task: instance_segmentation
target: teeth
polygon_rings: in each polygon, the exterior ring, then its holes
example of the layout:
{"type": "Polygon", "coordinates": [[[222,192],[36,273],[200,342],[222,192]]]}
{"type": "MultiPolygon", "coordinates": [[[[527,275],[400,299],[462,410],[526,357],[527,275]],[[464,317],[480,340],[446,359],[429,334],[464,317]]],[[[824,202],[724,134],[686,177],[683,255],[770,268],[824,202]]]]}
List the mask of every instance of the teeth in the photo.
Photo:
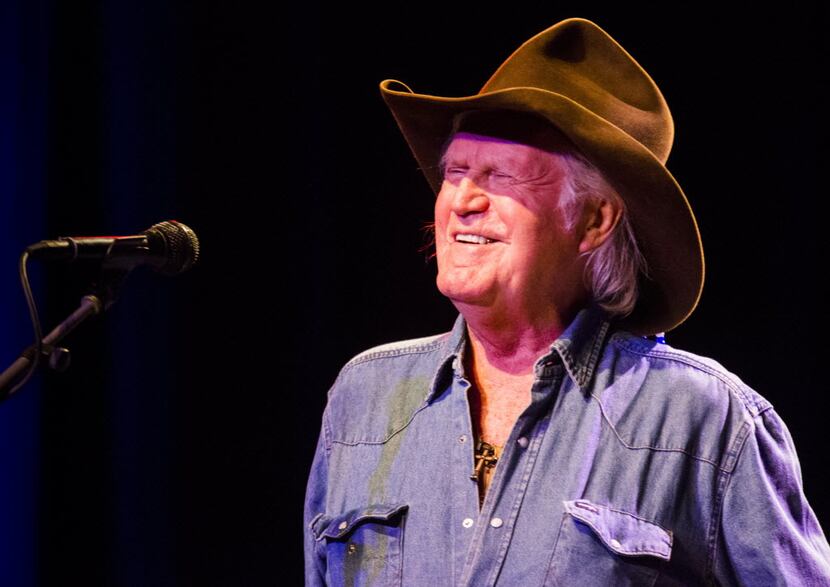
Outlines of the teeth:
{"type": "Polygon", "coordinates": [[[476,244],[486,244],[494,242],[493,240],[484,237],[479,235],[465,234],[456,234],[456,242],[462,242],[476,244]]]}

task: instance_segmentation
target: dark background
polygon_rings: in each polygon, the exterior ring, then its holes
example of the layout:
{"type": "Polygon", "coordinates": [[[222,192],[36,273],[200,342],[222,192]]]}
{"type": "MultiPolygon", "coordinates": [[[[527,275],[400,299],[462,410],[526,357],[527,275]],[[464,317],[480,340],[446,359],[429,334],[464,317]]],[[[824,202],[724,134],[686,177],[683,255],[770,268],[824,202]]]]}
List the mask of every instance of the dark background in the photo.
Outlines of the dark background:
{"type": "MultiPolygon", "coordinates": [[[[630,3],[550,2],[508,3],[495,12],[472,4],[389,4],[371,13],[353,4],[332,12],[310,2],[284,9],[269,4],[171,0],[50,2],[43,0],[8,0],[0,9],[0,237],[1,364],[7,365],[32,338],[16,275],[16,258],[26,243],[71,234],[133,234],[163,219],[178,218],[198,231],[203,259],[190,273],[170,279],[137,269],[116,306],[69,339],[74,364],[65,375],[42,375],[0,408],[0,585],[244,585],[301,584],[301,499],[327,389],[346,359],[374,344],[446,331],[456,312],[434,289],[434,265],[427,260],[423,227],[432,215],[432,197],[376,88],[387,76],[402,80],[416,91],[450,96],[473,94],[522,41],[563,18],[580,15],[601,24],[658,82],[675,116],[677,131],[669,166],[695,208],[707,256],[707,284],[694,317],[668,337],[672,345],[714,357],[773,402],[792,432],[801,458],[806,493],[826,529],[830,523],[830,489],[825,422],[830,403],[824,371],[827,358],[825,297],[827,165],[827,15],[820,4],[739,10],[663,7],[638,10],[630,3]]],[[[85,286],[79,270],[50,266],[31,269],[44,324],[51,327],[76,306],[85,286]]]]}

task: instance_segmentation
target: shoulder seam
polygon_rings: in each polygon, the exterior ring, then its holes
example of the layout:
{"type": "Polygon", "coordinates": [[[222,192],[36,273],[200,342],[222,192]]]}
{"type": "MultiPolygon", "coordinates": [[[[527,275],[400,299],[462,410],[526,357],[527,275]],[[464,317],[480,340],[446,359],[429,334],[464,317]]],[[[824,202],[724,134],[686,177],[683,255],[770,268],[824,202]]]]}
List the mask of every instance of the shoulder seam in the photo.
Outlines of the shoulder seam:
{"type": "Polygon", "coordinates": [[[662,351],[653,349],[646,351],[635,348],[618,336],[612,336],[611,342],[619,348],[644,357],[653,357],[676,361],[703,372],[716,378],[728,387],[739,399],[750,415],[754,418],[772,407],[768,400],[764,398],[762,403],[752,401],[743,390],[742,385],[722,371],[714,369],[710,366],[681,351],[662,351]]]}
{"type": "Polygon", "coordinates": [[[715,501],[710,515],[709,528],[707,535],[707,545],[708,551],[704,575],[710,579],[711,584],[715,584],[717,549],[717,543],[720,531],[720,523],[723,513],[723,504],[726,492],[731,482],[737,461],[743,453],[747,438],[751,430],[752,425],[745,421],[728,450],[730,457],[729,468],[721,469],[718,476],[718,482],[715,501]]]}
{"type": "Polygon", "coordinates": [[[399,356],[415,354],[422,354],[434,351],[439,348],[449,334],[445,333],[422,339],[414,339],[410,341],[403,341],[399,343],[391,343],[378,346],[360,353],[347,362],[342,369],[343,372],[363,363],[378,359],[399,356]]]}

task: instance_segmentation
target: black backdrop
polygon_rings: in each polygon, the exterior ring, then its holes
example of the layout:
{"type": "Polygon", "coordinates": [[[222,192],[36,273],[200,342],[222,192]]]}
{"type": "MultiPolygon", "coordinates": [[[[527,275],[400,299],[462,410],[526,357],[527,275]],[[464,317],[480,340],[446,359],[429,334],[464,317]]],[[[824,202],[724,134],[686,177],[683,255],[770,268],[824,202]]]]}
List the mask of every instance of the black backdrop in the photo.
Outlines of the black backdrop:
{"type": "MultiPolygon", "coordinates": [[[[204,257],[196,269],[172,280],[136,270],[117,305],[72,338],[73,367],[63,376],[45,375],[0,408],[6,504],[3,509],[6,584],[197,585],[301,584],[301,504],[326,392],[343,362],[370,345],[447,330],[456,313],[434,289],[434,267],[423,251],[423,226],[431,217],[432,197],[380,97],[376,84],[388,76],[402,80],[416,91],[446,95],[473,94],[519,43],[564,17],[581,16],[599,23],[637,59],[660,85],[676,118],[676,145],[668,164],[696,210],[707,255],[707,283],[700,306],[689,322],[668,336],[670,344],[716,358],[771,400],[788,424],[799,450],[807,495],[825,527],[830,523],[824,419],[830,405],[823,375],[827,246],[825,242],[827,46],[827,15],[816,5],[750,11],[669,7],[637,9],[629,3],[512,3],[495,11],[463,3],[390,4],[371,12],[354,4],[326,11],[317,3],[278,8],[276,4],[152,0],[57,3],[15,0],[5,8],[4,78],[15,93],[17,106],[4,108],[4,127],[12,138],[3,166],[20,178],[4,192],[3,310],[9,325],[1,359],[8,363],[30,337],[15,279],[14,256],[28,242],[62,234],[131,234],[165,218],[178,218],[199,232],[204,257]]],[[[75,306],[85,283],[74,269],[51,267],[34,273],[46,324],[52,325],[75,306]]]]}

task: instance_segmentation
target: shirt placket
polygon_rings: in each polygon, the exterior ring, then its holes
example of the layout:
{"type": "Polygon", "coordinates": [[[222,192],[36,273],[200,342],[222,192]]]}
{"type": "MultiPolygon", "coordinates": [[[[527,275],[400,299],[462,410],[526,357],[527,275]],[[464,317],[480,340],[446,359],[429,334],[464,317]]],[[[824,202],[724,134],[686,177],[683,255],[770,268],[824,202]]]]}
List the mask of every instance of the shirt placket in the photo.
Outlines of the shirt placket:
{"type": "Polygon", "coordinates": [[[453,467],[452,471],[453,479],[452,484],[453,490],[452,503],[449,509],[451,513],[452,541],[453,551],[452,555],[453,567],[452,571],[453,583],[457,585],[461,584],[461,577],[467,555],[478,523],[479,511],[478,484],[470,477],[474,467],[474,449],[475,443],[467,394],[471,384],[463,376],[459,369],[455,370],[450,396],[452,403],[452,424],[454,428],[453,467]]]}
{"type": "Polygon", "coordinates": [[[496,584],[503,566],[532,473],[549,423],[553,405],[562,380],[563,368],[550,360],[544,360],[537,369],[537,378],[533,383],[531,404],[519,418],[510,434],[492,483],[480,512],[472,524],[473,533],[461,581],[462,585],[491,586],[496,584]]]}

